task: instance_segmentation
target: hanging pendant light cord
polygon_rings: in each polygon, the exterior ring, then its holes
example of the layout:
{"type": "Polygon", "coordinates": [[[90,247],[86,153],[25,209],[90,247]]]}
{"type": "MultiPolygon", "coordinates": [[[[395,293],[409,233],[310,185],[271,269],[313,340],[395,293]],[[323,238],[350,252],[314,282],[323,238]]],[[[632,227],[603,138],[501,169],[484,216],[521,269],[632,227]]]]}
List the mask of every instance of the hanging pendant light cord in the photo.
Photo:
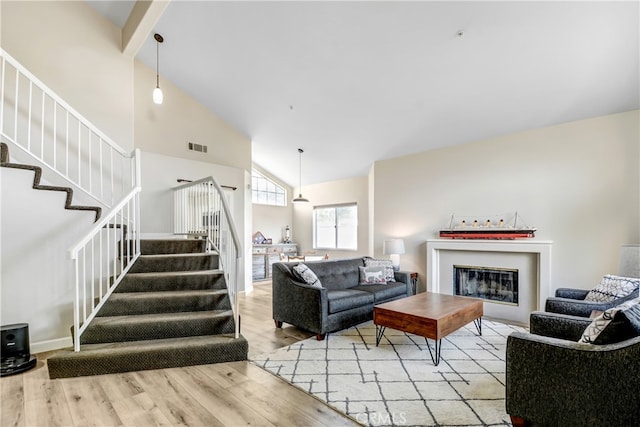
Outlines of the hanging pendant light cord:
{"type": "Polygon", "coordinates": [[[159,43],[157,40],[156,45],[157,49],[156,60],[156,69],[157,75],[156,73],[157,81],[157,87],[159,87],[159,43]]]}
{"type": "Polygon", "coordinates": [[[301,156],[303,152],[303,150],[302,149],[298,149],[299,153],[299,193],[301,197],[301,156]]]}

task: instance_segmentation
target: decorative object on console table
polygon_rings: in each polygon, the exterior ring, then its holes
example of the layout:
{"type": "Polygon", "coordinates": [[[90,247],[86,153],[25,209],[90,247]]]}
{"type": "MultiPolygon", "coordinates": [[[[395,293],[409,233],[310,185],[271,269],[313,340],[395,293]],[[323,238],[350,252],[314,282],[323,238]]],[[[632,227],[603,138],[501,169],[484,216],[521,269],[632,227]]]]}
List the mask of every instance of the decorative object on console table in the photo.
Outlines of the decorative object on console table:
{"type": "Polygon", "coordinates": [[[481,221],[477,219],[469,219],[452,215],[448,227],[440,229],[439,234],[440,238],[465,239],[504,239],[531,238],[535,237],[536,228],[518,224],[518,213],[516,212],[512,219],[505,220],[506,215],[497,216],[481,221]]]}
{"type": "Polygon", "coordinates": [[[389,255],[392,262],[394,271],[399,271],[400,267],[400,255],[405,253],[404,242],[402,239],[388,239],[383,241],[383,254],[389,255]]]}

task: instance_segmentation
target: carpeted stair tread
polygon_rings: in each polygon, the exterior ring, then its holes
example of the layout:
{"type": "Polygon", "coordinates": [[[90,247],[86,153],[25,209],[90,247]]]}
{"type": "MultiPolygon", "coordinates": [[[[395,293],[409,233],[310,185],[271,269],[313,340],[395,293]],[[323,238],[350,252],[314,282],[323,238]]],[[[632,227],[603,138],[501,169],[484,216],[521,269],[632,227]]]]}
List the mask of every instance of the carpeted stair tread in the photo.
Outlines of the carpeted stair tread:
{"type": "Polygon", "coordinates": [[[123,279],[116,289],[114,293],[129,292],[180,290],[215,289],[226,289],[226,284],[222,270],[214,270],[185,271],[175,272],[156,272],[128,273],[123,279]]]}
{"type": "Polygon", "coordinates": [[[109,316],[136,315],[159,313],[188,312],[211,310],[212,306],[221,309],[231,309],[226,289],[207,289],[201,290],[158,291],[138,292],[128,292],[114,293],[99,311],[98,317],[109,316]]]}
{"type": "Polygon", "coordinates": [[[186,239],[174,239],[144,239],[140,241],[141,252],[143,255],[160,254],[174,254],[201,253],[205,251],[206,245],[206,240],[186,239]]]}
{"type": "Polygon", "coordinates": [[[3,143],[0,143],[0,166],[10,168],[33,171],[34,173],[32,188],[37,190],[65,192],[66,196],[64,209],[71,210],[90,211],[95,213],[95,217],[94,222],[97,222],[101,216],[102,212],[102,208],[97,206],[73,205],[73,189],[68,187],[46,185],[40,184],[42,173],[42,168],[38,166],[29,165],[9,162],[9,153],[7,144],[3,143]]]}
{"type": "Polygon", "coordinates": [[[231,333],[234,329],[234,322],[232,310],[209,310],[205,311],[166,313],[158,313],[137,315],[115,316],[96,317],[82,335],[81,344],[94,344],[104,342],[134,341],[164,338],[176,338],[182,336],[188,336],[205,335],[217,333],[231,333]]]}
{"type": "Polygon", "coordinates": [[[141,255],[136,262],[130,269],[130,273],[149,272],[183,271],[208,270],[218,268],[218,255],[214,253],[189,253],[187,254],[167,254],[141,255]]]}
{"type": "Polygon", "coordinates": [[[47,359],[50,379],[58,378],[126,372],[140,370],[156,369],[235,361],[246,360],[248,352],[248,343],[241,334],[237,340],[233,334],[219,334],[176,338],[112,343],[90,344],[83,345],[80,352],[74,352],[70,350],[59,352],[47,359]]]}

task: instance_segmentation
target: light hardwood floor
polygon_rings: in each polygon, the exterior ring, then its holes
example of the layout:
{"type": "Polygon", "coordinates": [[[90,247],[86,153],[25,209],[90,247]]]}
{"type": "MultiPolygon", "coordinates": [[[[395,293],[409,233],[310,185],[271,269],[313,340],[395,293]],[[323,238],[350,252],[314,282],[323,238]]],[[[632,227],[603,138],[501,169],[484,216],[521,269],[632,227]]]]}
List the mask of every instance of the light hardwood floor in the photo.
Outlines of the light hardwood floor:
{"type": "MultiPolygon", "coordinates": [[[[51,353],[38,354],[38,365],[30,371],[0,379],[0,426],[153,426],[157,425],[188,426],[353,426],[358,424],[284,381],[248,362],[237,362],[97,376],[49,380],[45,360],[51,353]]],[[[240,311],[242,318],[242,332],[249,342],[249,355],[258,355],[312,336],[312,334],[287,325],[284,329],[276,329],[271,316],[271,282],[254,283],[254,291],[240,297],[240,311]]]]}

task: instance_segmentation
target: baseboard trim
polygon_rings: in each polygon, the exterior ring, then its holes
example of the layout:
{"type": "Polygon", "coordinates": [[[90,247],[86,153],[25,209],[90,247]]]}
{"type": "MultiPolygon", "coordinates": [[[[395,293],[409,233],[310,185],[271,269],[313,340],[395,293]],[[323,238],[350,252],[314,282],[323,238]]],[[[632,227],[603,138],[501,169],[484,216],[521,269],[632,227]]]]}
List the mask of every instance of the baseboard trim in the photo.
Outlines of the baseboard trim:
{"type": "Polygon", "coordinates": [[[73,342],[70,336],[65,338],[62,338],[51,340],[36,342],[30,344],[30,353],[34,354],[57,350],[65,348],[73,347],[73,342]]]}

